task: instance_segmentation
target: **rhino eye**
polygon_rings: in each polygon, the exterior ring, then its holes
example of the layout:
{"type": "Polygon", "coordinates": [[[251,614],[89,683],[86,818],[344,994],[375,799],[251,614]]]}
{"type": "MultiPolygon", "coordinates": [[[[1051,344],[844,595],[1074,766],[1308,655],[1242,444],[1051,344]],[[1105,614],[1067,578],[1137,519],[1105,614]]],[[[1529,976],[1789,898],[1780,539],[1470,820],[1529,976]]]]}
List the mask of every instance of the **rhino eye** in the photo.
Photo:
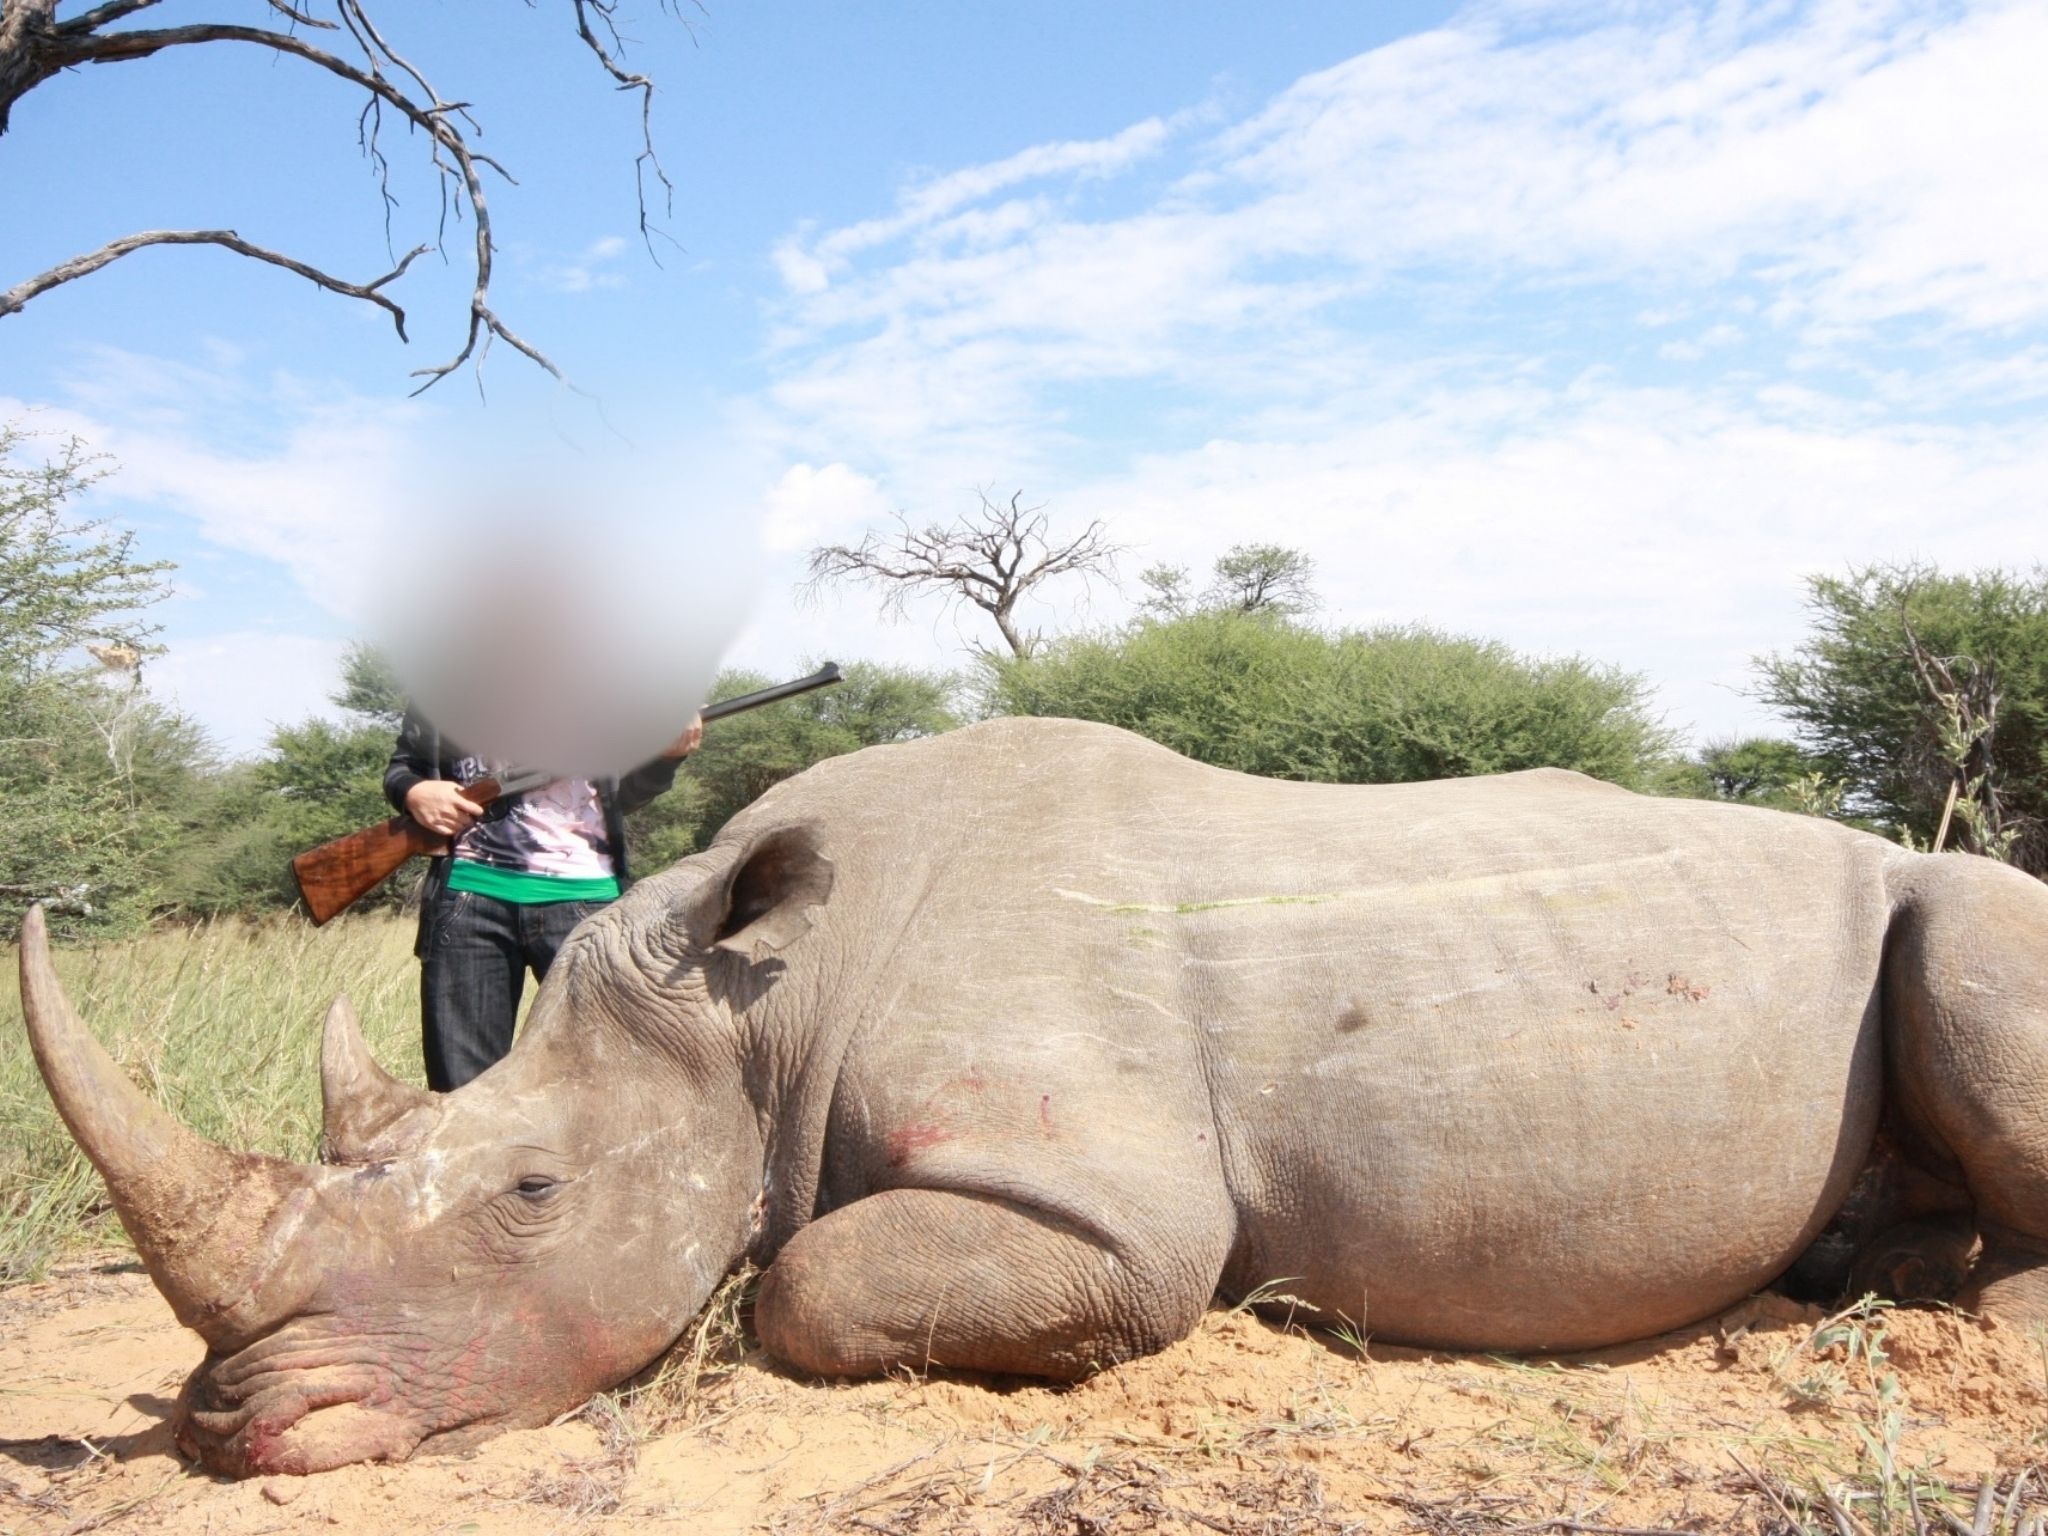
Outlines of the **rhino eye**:
{"type": "Polygon", "coordinates": [[[545,1175],[533,1175],[522,1179],[515,1187],[516,1193],[530,1200],[544,1199],[560,1187],[560,1181],[545,1175]]]}

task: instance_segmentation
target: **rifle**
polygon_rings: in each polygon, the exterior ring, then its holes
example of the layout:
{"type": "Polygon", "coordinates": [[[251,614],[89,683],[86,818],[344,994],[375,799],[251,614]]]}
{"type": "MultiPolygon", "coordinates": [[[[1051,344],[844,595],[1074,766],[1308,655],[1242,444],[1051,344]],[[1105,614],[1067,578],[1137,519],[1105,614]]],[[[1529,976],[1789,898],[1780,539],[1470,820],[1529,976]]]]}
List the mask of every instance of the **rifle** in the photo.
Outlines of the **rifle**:
{"type": "MultiPolygon", "coordinates": [[[[384,822],[351,833],[293,857],[290,868],[314,925],[321,925],[357,901],[412,857],[443,853],[449,840],[401,813],[384,822]]],[[[699,715],[705,724],[843,681],[839,666],[829,662],[812,675],[704,706],[699,715]]],[[[545,770],[530,770],[475,781],[458,789],[461,796],[481,809],[497,800],[539,788],[561,776],[545,770]]]]}

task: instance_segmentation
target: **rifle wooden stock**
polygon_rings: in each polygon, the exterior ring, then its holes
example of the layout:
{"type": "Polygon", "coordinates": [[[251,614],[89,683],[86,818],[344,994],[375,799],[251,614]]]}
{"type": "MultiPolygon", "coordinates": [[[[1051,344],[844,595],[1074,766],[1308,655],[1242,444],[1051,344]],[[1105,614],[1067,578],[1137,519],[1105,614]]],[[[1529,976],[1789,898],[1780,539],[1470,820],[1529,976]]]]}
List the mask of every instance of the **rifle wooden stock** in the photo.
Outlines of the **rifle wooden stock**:
{"type": "MultiPolygon", "coordinates": [[[[448,841],[401,814],[293,857],[290,866],[308,912],[316,926],[324,924],[391,875],[410,857],[442,853],[448,841]]],[[[814,674],[703,707],[700,719],[708,722],[838,683],[844,679],[838,665],[828,662],[814,674]]],[[[502,787],[496,778],[483,778],[459,789],[463,797],[482,808],[499,797],[502,787]]],[[[515,791],[546,776],[537,773],[515,784],[515,791]]]]}
{"type": "MultiPolygon", "coordinates": [[[[295,856],[290,866],[313,924],[320,926],[384,881],[411,857],[432,855],[445,850],[448,839],[424,827],[407,815],[400,814],[295,856]]],[[[462,796],[480,807],[490,804],[499,794],[498,780],[486,778],[459,789],[462,796]]]]}

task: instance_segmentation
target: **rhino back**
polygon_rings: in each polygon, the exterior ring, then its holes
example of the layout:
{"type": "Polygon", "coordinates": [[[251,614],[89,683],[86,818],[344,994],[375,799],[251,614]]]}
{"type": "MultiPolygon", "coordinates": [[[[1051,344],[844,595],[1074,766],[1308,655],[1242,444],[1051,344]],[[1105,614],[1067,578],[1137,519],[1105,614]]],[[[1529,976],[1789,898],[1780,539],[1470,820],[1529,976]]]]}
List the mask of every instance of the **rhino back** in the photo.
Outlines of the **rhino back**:
{"type": "Polygon", "coordinates": [[[1890,846],[1825,822],[1712,804],[1648,799],[1557,771],[1403,786],[1318,786],[1257,779],[1200,766],[1121,731],[1071,722],[1007,720],[831,763],[775,791],[759,812],[819,824],[844,873],[827,918],[842,957],[866,948],[866,977],[840,993],[860,1013],[832,1105],[823,1205],[900,1183],[965,1189],[1032,1201],[1121,1240],[1170,1247],[1177,1264],[1223,1263],[1227,1289],[1270,1283],[1388,1339],[1553,1348],[1657,1332],[1739,1297],[1787,1264],[1838,1204],[1869,1146],[1878,1102],[1876,991],[1890,846]]]}

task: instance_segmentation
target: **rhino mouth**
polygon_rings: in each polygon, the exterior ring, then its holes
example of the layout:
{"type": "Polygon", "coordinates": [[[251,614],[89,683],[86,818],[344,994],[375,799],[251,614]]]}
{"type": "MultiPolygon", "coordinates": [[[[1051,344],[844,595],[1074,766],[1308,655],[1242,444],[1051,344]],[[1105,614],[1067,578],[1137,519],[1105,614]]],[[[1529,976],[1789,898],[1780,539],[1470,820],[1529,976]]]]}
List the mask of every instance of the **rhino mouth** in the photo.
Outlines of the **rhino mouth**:
{"type": "Polygon", "coordinates": [[[480,1331],[461,1341],[436,1340],[372,1316],[327,1312],[301,1317],[232,1353],[213,1349],[185,1382],[174,1414],[174,1439],[187,1458],[228,1476],[319,1472],[355,1462],[402,1462],[420,1449],[461,1450],[506,1426],[504,1408],[519,1397],[518,1384],[493,1369],[489,1339],[480,1331]]]}
{"type": "Polygon", "coordinates": [[[308,1474],[363,1461],[402,1461],[426,1439],[428,1427],[398,1407],[398,1398],[386,1374],[362,1365],[263,1373],[246,1384],[236,1382],[232,1360],[221,1361],[210,1355],[186,1382],[174,1414],[173,1437],[181,1452],[210,1471],[232,1477],[279,1473],[308,1474]]]}

